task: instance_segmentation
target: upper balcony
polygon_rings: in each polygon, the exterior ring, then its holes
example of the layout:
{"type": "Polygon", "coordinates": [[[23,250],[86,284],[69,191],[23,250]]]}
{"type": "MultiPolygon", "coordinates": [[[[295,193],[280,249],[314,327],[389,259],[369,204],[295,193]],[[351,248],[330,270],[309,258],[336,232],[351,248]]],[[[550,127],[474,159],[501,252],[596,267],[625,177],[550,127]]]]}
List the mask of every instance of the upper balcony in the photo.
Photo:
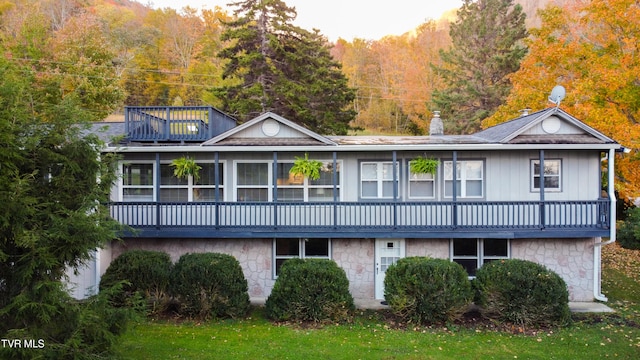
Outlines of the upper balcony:
{"type": "Polygon", "coordinates": [[[178,107],[160,106],[158,107],[125,107],[125,129],[128,140],[142,142],[202,142],[214,137],[236,126],[236,120],[215,108],[208,106],[184,106],[178,107]]]}
{"type": "Polygon", "coordinates": [[[144,237],[198,238],[309,237],[402,237],[425,238],[474,238],[482,237],[505,238],[556,238],[609,236],[609,198],[590,201],[554,201],[406,202],[397,201],[373,202],[199,202],[178,203],[158,202],[119,202],[110,204],[110,213],[113,218],[133,229],[137,236],[144,237]]]}

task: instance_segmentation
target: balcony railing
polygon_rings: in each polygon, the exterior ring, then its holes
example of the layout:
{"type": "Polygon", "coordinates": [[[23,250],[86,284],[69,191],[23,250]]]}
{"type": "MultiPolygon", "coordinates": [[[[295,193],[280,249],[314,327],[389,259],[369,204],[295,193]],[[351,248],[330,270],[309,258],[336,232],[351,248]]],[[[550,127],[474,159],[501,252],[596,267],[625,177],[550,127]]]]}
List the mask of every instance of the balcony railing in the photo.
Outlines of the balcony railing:
{"type": "Polygon", "coordinates": [[[204,106],[196,106],[174,107],[163,106],[161,107],[125,107],[125,130],[130,140],[139,141],[204,141],[218,135],[234,126],[236,121],[212,107],[204,106]]]}
{"type": "Polygon", "coordinates": [[[355,232],[368,231],[451,231],[552,230],[605,230],[609,228],[609,199],[589,201],[554,201],[474,202],[270,202],[198,202],[178,203],[156,202],[119,202],[110,204],[111,217],[135,229],[173,230],[198,228],[212,232],[219,231],[309,231],[355,232]]]}

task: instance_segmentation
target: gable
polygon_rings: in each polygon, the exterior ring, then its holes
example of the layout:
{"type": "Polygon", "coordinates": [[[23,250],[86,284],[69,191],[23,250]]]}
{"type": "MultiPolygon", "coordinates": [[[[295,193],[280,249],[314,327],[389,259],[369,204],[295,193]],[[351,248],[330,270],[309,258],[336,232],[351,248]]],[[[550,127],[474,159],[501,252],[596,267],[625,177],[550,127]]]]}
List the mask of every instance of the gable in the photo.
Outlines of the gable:
{"type": "Polygon", "coordinates": [[[494,126],[476,134],[476,136],[495,142],[509,144],[600,144],[615,143],[615,141],[583,123],[559,108],[550,108],[528,115],[494,126]]]}
{"type": "Polygon", "coordinates": [[[564,121],[557,116],[552,115],[538,122],[521,134],[525,136],[542,135],[583,135],[587,134],[585,131],[574,125],[566,121],[564,121]]]}
{"type": "Polygon", "coordinates": [[[268,112],[203,143],[203,146],[217,145],[240,146],[302,146],[335,145],[335,143],[330,139],[315,133],[278,115],[268,112]]]}
{"type": "Polygon", "coordinates": [[[510,140],[509,143],[552,144],[588,144],[605,143],[604,139],[600,139],[585,129],[578,126],[573,123],[555,115],[551,115],[541,120],[536,122],[530,127],[519,135],[510,140]]]}

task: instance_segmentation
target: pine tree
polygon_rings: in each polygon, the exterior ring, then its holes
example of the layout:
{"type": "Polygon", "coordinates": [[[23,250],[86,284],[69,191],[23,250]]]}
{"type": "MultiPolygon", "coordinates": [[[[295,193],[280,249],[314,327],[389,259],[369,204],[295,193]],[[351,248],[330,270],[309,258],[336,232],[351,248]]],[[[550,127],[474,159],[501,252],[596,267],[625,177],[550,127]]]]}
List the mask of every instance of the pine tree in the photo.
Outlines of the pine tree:
{"type": "MultiPolygon", "coordinates": [[[[115,238],[120,225],[111,218],[105,204],[109,199],[110,189],[116,178],[111,155],[100,156],[101,143],[97,136],[83,134],[81,125],[75,122],[94,117],[76,96],[56,97],[51,90],[55,88],[51,79],[43,79],[28,65],[18,65],[11,59],[0,57],[0,178],[0,294],[0,338],[41,339],[47,346],[36,356],[44,358],[64,358],[72,354],[77,358],[106,352],[113,341],[128,313],[108,306],[108,298],[99,295],[82,304],[72,300],[66,291],[64,283],[66,269],[79,267],[90,259],[93,251],[115,238]]],[[[25,359],[34,357],[33,349],[26,349],[3,347],[0,351],[0,358],[25,359]]]]}
{"type": "Polygon", "coordinates": [[[223,110],[243,121],[268,111],[272,111],[314,131],[325,134],[346,134],[351,128],[349,124],[356,114],[348,108],[355,95],[354,90],[347,87],[347,80],[340,70],[340,64],[332,59],[324,37],[316,31],[311,32],[292,25],[296,15],[295,9],[278,0],[248,0],[235,3],[237,20],[230,22],[222,37],[223,41],[228,41],[232,44],[220,52],[219,57],[228,60],[222,78],[237,78],[239,83],[213,89],[213,93],[221,100],[223,110]]]}
{"type": "Polygon", "coordinates": [[[445,133],[472,133],[480,130],[481,121],[493,114],[506,98],[512,86],[507,76],[518,70],[520,62],[527,52],[527,48],[522,44],[522,40],[528,36],[525,26],[525,16],[520,5],[514,5],[513,0],[465,0],[457,14],[459,19],[450,27],[450,36],[452,40],[452,46],[449,50],[440,52],[443,66],[432,66],[448,86],[441,90],[435,90],[432,95],[434,109],[442,111],[445,120],[445,133]]]}

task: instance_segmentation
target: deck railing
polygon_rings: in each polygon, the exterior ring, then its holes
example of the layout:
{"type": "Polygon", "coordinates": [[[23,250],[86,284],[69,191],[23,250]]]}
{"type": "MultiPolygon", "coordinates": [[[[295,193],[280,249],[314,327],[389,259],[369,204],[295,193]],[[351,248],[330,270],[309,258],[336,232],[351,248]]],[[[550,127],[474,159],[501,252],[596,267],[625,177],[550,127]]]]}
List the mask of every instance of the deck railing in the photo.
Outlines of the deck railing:
{"type": "Polygon", "coordinates": [[[142,141],[204,141],[214,136],[212,127],[214,112],[213,108],[200,106],[184,107],[173,107],[164,106],[160,107],[125,107],[125,130],[131,140],[142,141]]]}
{"type": "Polygon", "coordinates": [[[180,203],[158,202],[118,202],[110,204],[111,217],[134,228],[175,229],[190,227],[199,227],[215,229],[298,230],[380,230],[387,229],[410,230],[468,230],[479,229],[502,230],[527,229],[607,229],[609,225],[609,199],[588,201],[516,201],[510,202],[498,201],[476,202],[330,202],[196,202],[180,203]]]}

